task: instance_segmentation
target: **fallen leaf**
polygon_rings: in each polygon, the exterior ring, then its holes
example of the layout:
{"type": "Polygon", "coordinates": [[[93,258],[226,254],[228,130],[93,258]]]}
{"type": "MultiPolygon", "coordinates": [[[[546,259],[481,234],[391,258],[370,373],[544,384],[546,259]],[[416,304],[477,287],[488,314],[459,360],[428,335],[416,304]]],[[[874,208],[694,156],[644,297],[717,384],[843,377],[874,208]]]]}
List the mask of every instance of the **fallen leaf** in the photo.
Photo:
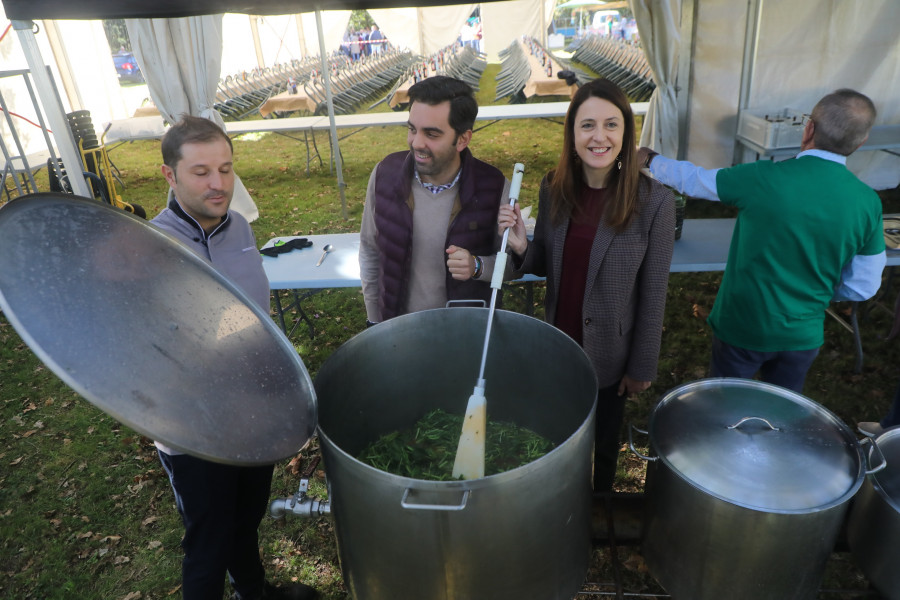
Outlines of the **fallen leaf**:
{"type": "Polygon", "coordinates": [[[161,547],[163,542],[154,540],[148,543],[148,549],[156,549],[161,547]]]}
{"type": "Polygon", "coordinates": [[[19,457],[9,464],[14,466],[17,465],[22,461],[24,457],[19,457]]]}
{"type": "Polygon", "coordinates": [[[142,521],[141,524],[142,528],[152,524],[156,522],[160,518],[157,516],[150,516],[142,521]]]}
{"type": "Polygon", "coordinates": [[[693,304],[692,311],[694,317],[705,319],[709,316],[709,312],[706,308],[702,307],[697,304],[693,304]]]}
{"type": "Polygon", "coordinates": [[[113,561],[114,565],[119,565],[124,564],[130,562],[130,558],[126,556],[116,556],[113,561]]]}
{"type": "Polygon", "coordinates": [[[138,591],[136,592],[131,592],[125,596],[119,599],[120,600],[138,600],[142,597],[142,593],[138,591]]]}

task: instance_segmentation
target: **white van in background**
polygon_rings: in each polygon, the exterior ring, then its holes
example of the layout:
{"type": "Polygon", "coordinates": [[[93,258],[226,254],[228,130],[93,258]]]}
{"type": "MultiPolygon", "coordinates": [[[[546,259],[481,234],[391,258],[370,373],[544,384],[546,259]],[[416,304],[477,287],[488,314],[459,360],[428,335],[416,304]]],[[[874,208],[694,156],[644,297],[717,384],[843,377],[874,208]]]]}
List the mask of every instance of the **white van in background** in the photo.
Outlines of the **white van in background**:
{"type": "Polygon", "coordinates": [[[611,35],[614,24],[620,20],[620,13],[616,10],[600,10],[593,13],[590,29],[590,33],[607,37],[611,35]]]}

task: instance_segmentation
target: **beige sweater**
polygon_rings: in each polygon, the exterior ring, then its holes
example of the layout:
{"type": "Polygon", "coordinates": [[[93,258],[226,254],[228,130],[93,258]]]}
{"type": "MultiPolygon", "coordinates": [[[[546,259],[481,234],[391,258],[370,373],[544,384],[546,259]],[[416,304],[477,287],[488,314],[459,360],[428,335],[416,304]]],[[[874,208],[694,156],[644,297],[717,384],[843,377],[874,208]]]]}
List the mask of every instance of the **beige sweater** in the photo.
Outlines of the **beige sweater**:
{"type": "MultiPolygon", "coordinates": [[[[407,297],[405,301],[406,313],[445,307],[447,300],[446,288],[447,258],[445,244],[452,208],[457,196],[458,185],[434,195],[414,180],[412,188],[414,206],[413,217],[412,260],[407,297]]],[[[376,323],[382,320],[379,304],[379,254],[376,242],[377,230],[374,219],[374,192],[375,170],[373,170],[368,185],[361,227],[359,260],[361,281],[368,320],[376,323]]],[[[492,255],[481,257],[485,264],[479,280],[490,282],[496,257],[492,255]]],[[[506,181],[503,198],[508,198],[510,181],[506,181]]]]}

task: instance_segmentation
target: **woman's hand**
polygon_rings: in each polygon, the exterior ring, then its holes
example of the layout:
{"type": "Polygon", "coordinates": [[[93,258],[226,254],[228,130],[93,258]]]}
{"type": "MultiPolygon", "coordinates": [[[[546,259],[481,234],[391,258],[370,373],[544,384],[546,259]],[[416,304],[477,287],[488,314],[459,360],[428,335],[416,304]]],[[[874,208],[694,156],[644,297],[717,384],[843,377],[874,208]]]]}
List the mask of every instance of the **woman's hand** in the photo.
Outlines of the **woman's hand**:
{"type": "Polygon", "coordinates": [[[624,375],[620,384],[618,391],[618,396],[631,396],[649,388],[651,383],[650,381],[637,381],[626,375],[624,375]]]}
{"type": "Polygon", "coordinates": [[[508,227],[510,231],[507,242],[508,246],[520,257],[524,254],[528,244],[526,227],[518,204],[511,207],[507,204],[500,205],[498,216],[498,234],[502,235],[508,227]]]}

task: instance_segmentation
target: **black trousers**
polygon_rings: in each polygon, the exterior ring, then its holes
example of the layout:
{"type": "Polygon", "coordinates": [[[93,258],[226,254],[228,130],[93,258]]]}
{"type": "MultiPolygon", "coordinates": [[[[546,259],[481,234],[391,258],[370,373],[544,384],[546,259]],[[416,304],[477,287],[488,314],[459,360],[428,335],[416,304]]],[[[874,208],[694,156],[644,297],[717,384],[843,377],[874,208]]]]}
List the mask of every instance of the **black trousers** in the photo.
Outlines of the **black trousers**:
{"type": "Polygon", "coordinates": [[[620,433],[624,415],[626,396],[618,396],[619,382],[614,385],[599,389],[595,433],[593,487],[595,493],[612,491],[616,473],[620,443],[620,433]]]}
{"type": "Polygon", "coordinates": [[[170,455],[159,451],[160,459],[170,479],[178,509],[185,528],[182,546],[185,554],[182,564],[182,591],[184,600],[222,600],[227,572],[235,589],[242,598],[256,598],[262,595],[265,576],[259,553],[258,540],[258,527],[268,508],[273,470],[273,466],[245,467],[218,464],[187,455],[170,455]]]}

